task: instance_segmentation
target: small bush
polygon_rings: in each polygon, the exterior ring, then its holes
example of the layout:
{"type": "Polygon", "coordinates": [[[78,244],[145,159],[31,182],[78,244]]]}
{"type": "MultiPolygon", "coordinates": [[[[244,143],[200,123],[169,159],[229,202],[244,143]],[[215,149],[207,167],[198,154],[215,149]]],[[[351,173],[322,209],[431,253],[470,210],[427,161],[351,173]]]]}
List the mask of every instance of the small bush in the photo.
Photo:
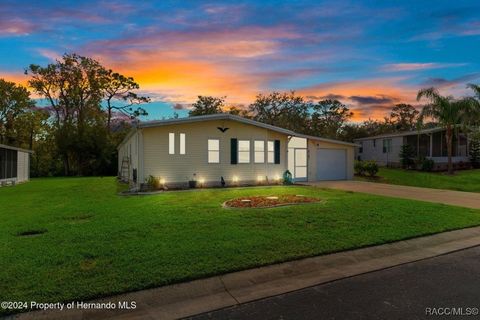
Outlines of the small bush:
{"type": "Polygon", "coordinates": [[[160,189],[161,186],[160,179],[155,177],[151,175],[150,175],[147,180],[146,182],[149,187],[154,190],[160,189]]]}
{"type": "Polygon", "coordinates": [[[363,176],[363,175],[367,175],[371,177],[375,177],[377,174],[379,170],[378,164],[374,161],[372,160],[368,160],[370,161],[356,161],[354,165],[355,174],[363,176]]]}
{"type": "Polygon", "coordinates": [[[435,162],[431,159],[423,159],[423,161],[421,163],[421,170],[423,171],[427,171],[429,172],[433,170],[435,166],[435,162]]]}
{"type": "Polygon", "coordinates": [[[360,175],[361,176],[365,174],[364,162],[360,160],[356,160],[354,164],[354,170],[356,175],[360,175]]]}
{"type": "Polygon", "coordinates": [[[415,152],[414,148],[410,145],[409,144],[405,144],[401,146],[401,150],[399,156],[401,161],[402,167],[402,168],[407,169],[411,169],[415,164],[414,158],[415,156],[415,152]]]}
{"type": "Polygon", "coordinates": [[[476,139],[474,139],[470,141],[469,150],[470,161],[473,168],[480,168],[480,140],[476,139]]]}
{"type": "Polygon", "coordinates": [[[374,161],[365,161],[364,164],[364,169],[367,174],[371,177],[375,177],[377,174],[379,170],[378,164],[374,161]]]}
{"type": "Polygon", "coordinates": [[[289,185],[293,184],[293,180],[291,172],[288,170],[286,170],[283,174],[283,184],[285,185],[289,185]]]}

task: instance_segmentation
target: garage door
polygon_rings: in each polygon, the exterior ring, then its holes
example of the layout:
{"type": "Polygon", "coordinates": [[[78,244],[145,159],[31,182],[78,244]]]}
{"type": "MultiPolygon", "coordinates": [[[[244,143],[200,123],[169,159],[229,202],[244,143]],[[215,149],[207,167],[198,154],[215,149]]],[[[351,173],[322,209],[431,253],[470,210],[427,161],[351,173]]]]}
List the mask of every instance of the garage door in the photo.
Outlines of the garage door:
{"type": "Polygon", "coordinates": [[[344,180],[347,178],[346,169],[346,150],[342,149],[326,149],[317,149],[317,172],[316,176],[317,180],[344,180]]]}

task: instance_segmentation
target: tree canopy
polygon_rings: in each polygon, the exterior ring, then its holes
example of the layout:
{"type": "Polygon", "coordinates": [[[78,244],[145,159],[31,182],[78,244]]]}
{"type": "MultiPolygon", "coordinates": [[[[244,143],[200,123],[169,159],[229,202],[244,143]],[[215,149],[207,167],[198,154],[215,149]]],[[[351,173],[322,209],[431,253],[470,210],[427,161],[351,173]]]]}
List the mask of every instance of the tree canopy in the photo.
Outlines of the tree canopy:
{"type": "Polygon", "coordinates": [[[22,128],[21,122],[22,124],[24,118],[23,115],[32,111],[36,103],[30,98],[30,94],[26,88],[20,85],[0,79],[0,143],[11,144],[15,142],[16,136],[22,128]]]}
{"type": "Polygon", "coordinates": [[[223,109],[225,106],[225,97],[200,96],[199,95],[196,102],[192,104],[192,108],[189,112],[189,116],[209,115],[212,114],[223,113],[223,109]]]}

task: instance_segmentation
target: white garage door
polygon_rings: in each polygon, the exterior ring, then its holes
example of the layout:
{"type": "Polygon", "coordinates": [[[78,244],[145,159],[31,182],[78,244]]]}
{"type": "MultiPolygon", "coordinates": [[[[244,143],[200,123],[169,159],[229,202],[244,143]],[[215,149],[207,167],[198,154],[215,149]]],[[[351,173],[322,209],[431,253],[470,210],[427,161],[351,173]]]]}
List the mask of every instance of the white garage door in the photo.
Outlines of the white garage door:
{"type": "Polygon", "coordinates": [[[322,149],[317,149],[317,174],[316,176],[317,180],[344,180],[347,178],[346,169],[346,150],[342,149],[322,149]]]}

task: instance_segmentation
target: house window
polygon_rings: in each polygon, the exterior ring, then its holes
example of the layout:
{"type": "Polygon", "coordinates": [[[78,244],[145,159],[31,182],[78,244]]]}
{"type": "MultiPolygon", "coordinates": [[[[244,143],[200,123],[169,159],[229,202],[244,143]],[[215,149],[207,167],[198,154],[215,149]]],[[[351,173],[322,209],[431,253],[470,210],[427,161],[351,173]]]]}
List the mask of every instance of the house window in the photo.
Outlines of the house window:
{"type": "Polygon", "coordinates": [[[175,134],[173,133],[169,133],[169,154],[175,154],[175,134]]]}
{"type": "Polygon", "coordinates": [[[186,150],[185,143],[185,133],[180,133],[180,154],[183,155],[185,154],[185,148],[186,150]]]}
{"type": "Polygon", "coordinates": [[[383,142],[383,153],[390,153],[391,151],[391,144],[392,140],[390,139],[384,139],[383,142]]]}
{"type": "Polygon", "coordinates": [[[258,141],[254,141],[254,162],[257,163],[264,163],[265,161],[265,142],[260,140],[256,140],[258,141]]]}
{"type": "Polygon", "coordinates": [[[208,163],[220,163],[220,146],[219,139],[208,139],[208,163]]]}
{"type": "Polygon", "coordinates": [[[267,144],[267,162],[270,163],[274,163],[274,141],[268,141],[267,144]]]}
{"type": "Polygon", "coordinates": [[[248,140],[239,140],[238,143],[238,163],[250,163],[250,141],[248,140]]]}

